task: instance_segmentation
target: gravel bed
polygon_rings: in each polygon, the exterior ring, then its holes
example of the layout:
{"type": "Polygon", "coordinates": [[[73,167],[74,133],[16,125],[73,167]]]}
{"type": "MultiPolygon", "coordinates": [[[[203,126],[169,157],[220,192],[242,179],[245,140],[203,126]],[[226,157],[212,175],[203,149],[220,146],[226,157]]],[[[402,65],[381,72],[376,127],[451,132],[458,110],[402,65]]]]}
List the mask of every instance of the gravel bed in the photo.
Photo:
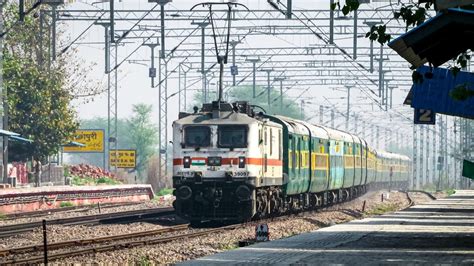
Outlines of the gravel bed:
{"type": "MultiPolygon", "coordinates": [[[[15,224],[26,223],[41,221],[44,219],[50,220],[54,219],[58,219],[81,216],[94,215],[99,214],[99,210],[96,204],[94,207],[90,206],[85,206],[82,208],[61,212],[54,212],[40,216],[30,217],[22,217],[14,219],[2,220],[0,218],[0,226],[15,224]]],[[[110,213],[128,211],[144,209],[163,207],[168,207],[172,206],[172,200],[161,202],[157,200],[152,200],[133,205],[128,205],[112,207],[102,208],[100,213],[110,213]]]]}
{"type": "MultiPolygon", "coordinates": [[[[157,264],[168,264],[196,258],[212,254],[237,247],[239,241],[254,238],[254,226],[249,226],[242,228],[233,230],[195,238],[178,240],[173,242],[160,244],[156,246],[146,246],[107,252],[77,256],[61,260],[54,262],[58,265],[80,263],[94,264],[121,265],[126,263],[143,265],[148,263],[157,264]]],[[[349,221],[355,219],[363,217],[372,210],[383,207],[390,206],[394,206],[394,210],[399,210],[408,207],[408,200],[406,194],[392,191],[387,199],[385,190],[385,198],[383,204],[381,201],[381,191],[377,192],[370,192],[363,196],[350,202],[327,208],[323,210],[267,220],[263,221],[269,225],[272,239],[277,239],[315,230],[319,228],[349,221]],[[365,213],[361,211],[365,200],[365,213]]],[[[420,195],[416,197],[421,199],[424,197],[420,195]]],[[[425,199],[428,198],[425,194],[425,199]]]]}

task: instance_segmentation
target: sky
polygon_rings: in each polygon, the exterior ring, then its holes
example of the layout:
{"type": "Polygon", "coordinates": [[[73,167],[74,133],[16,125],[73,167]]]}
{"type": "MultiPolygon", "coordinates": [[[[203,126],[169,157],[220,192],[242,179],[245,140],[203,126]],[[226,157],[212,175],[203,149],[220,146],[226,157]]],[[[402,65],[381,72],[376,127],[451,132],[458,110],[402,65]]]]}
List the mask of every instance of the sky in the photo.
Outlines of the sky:
{"type": "MultiPolygon", "coordinates": [[[[126,60],[119,66],[118,77],[119,82],[118,93],[118,117],[125,118],[131,115],[133,105],[139,103],[153,104],[154,110],[153,119],[158,122],[158,88],[151,88],[148,72],[150,48],[140,45],[144,39],[126,40],[118,49],[119,62],[126,60]]],[[[376,84],[359,88],[351,89],[351,112],[356,112],[366,121],[386,126],[390,124],[392,119],[408,124],[407,118],[396,118],[400,111],[407,117],[412,108],[402,105],[408,87],[396,88],[394,92],[394,111],[389,115],[378,108],[370,98],[377,98],[368,92],[377,90],[376,84]]],[[[285,94],[298,100],[306,100],[305,111],[307,117],[314,117],[313,123],[318,121],[319,104],[332,105],[342,112],[346,111],[347,97],[347,90],[340,86],[295,85],[285,94]]],[[[106,88],[107,76],[104,72],[104,27],[95,24],[73,45],[77,50],[77,56],[82,59],[84,67],[94,65],[89,77],[106,88]]],[[[307,34],[300,36],[274,35],[246,36],[237,48],[273,47],[307,47],[322,42],[319,38],[308,29],[304,29],[302,22],[303,31],[307,34]]],[[[81,119],[87,119],[99,116],[107,117],[107,94],[96,96],[90,103],[75,102],[74,105],[81,119]]],[[[166,50],[172,49],[182,42],[180,49],[198,49],[200,44],[200,35],[198,30],[188,38],[166,38],[166,50]]],[[[90,25],[91,21],[67,21],[59,25],[65,32],[64,37],[74,40],[78,36],[90,25]]],[[[77,1],[65,6],[65,10],[107,10],[109,4],[90,1],[77,1]]],[[[310,9],[328,9],[328,1],[322,0],[296,0],[294,4],[293,10],[310,9]]],[[[146,1],[125,1],[117,2],[116,8],[123,10],[150,10],[155,5],[146,1]]],[[[168,99],[168,124],[177,119],[178,113],[178,98],[176,94],[168,99]]],[[[187,10],[202,1],[174,1],[164,7],[168,10],[187,10]]],[[[247,6],[252,11],[261,9],[272,10],[267,1],[237,1],[247,6]]],[[[264,21],[259,22],[249,21],[233,23],[235,27],[249,23],[266,31],[270,25],[283,25],[282,22],[264,21]]],[[[168,96],[178,92],[178,73],[174,72],[168,82],[168,96]]],[[[348,35],[336,40],[336,44],[343,47],[352,45],[352,34],[348,35]]],[[[318,20],[311,27],[315,32],[324,33],[325,29],[318,26],[328,25],[328,20],[318,20]]],[[[347,78],[353,78],[353,73],[360,73],[354,65],[349,64],[339,71],[347,71],[347,78]]],[[[134,20],[125,22],[117,22],[116,29],[121,30],[134,28],[134,20]]],[[[172,28],[194,27],[189,21],[182,21],[165,27],[172,28]]],[[[368,47],[370,42],[363,36],[366,32],[359,32],[358,45],[368,47]]],[[[190,93],[201,89],[201,81],[189,78],[188,83],[196,82],[195,86],[189,88],[190,93]]],[[[168,69],[174,69],[183,58],[177,58],[170,61],[168,69]]],[[[151,27],[159,27],[159,21],[147,21],[139,24],[151,27]]],[[[258,71],[259,85],[266,86],[264,72],[258,71]]],[[[324,65],[326,60],[335,59],[326,56],[313,56],[324,65]]],[[[306,55],[294,57],[284,57],[286,61],[307,59],[306,55]]],[[[198,65],[193,63],[191,76],[198,77],[198,65]]],[[[387,3],[382,2],[360,7],[385,7],[387,3]]],[[[216,62],[215,58],[207,57],[207,68],[216,62]]],[[[210,90],[216,90],[216,77],[211,81],[210,90]]],[[[289,77],[287,86],[296,82],[298,78],[289,77]]],[[[225,79],[228,83],[231,79],[227,65],[225,79]]],[[[340,118],[336,125],[343,125],[344,121],[340,115],[335,115],[340,118]]],[[[378,74],[365,73],[377,81],[378,74]]],[[[275,71],[274,76],[285,75],[284,71],[275,71]]],[[[188,109],[193,96],[188,94],[188,109]]],[[[212,42],[209,30],[206,42],[212,42]]],[[[251,76],[243,84],[251,85],[251,76]]],[[[407,64],[406,75],[411,75],[407,64]]],[[[217,77],[217,67],[212,72],[217,77]]],[[[239,67],[251,67],[238,63],[239,67]]],[[[378,62],[374,61],[375,67],[378,68],[378,62]]],[[[378,53],[378,45],[374,53],[378,53]]],[[[340,60],[348,60],[341,56],[340,60]]],[[[242,79],[241,74],[236,79],[242,79]]],[[[207,49],[214,48],[208,45],[207,49]]],[[[243,60],[240,55],[239,62],[243,60]]]]}

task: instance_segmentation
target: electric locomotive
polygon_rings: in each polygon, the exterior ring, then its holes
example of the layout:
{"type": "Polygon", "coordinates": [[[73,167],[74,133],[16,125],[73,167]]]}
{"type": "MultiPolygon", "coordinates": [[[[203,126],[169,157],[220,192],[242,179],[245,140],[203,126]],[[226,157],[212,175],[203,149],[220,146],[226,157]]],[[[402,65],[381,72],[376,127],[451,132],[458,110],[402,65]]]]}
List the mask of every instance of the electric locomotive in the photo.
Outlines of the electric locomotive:
{"type": "Polygon", "coordinates": [[[253,107],[246,102],[237,102],[232,104],[224,102],[214,102],[210,104],[204,104],[199,112],[196,107],[194,113],[180,113],[180,118],[173,123],[173,184],[176,198],[174,205],[176,212],[193,223],[199,223],[203,221],[245,221],[257,217],[262,217],[313,208],[350,199],[366,191],[368,187],[388,187],[395,188],[406,186],[410,167],[410,159],[406,156],[373,150],[363,139],[348,133],[281,116],[274,116],[256,112],[253,107]]]}

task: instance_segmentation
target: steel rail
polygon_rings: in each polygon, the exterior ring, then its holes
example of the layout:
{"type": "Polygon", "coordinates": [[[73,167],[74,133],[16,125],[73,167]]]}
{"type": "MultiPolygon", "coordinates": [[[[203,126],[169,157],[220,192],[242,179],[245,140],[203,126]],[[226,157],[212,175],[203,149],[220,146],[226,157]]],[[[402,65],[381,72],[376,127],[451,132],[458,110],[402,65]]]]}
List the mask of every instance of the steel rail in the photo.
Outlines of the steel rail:
{"type": "Polygon", "coordinates": [[[426,195],[431,199],[433,200],[437,200],[437,198],[430,193],[422,190],[408,190],[408,192],[421,193],[425,194],[426,195]]]}
{"type": "MultiPolygon", "coordinates": [[[[3,221],[16,219],[24,217],[30,218],[33,217],[37,217],[53,213],[72,211],[86,211],[91,210],[98,207],[97,203],[92,205],[88,205],[76,206],[66,207],[51,209],[40,210],[36,211],[22,212],[8,214],[4,215],[7,217],[3,221]]],[[[100,208],[104,209],[125,206],[137,205],[141,203],[135,202],[124,202],[122,203],[104,203],[100,204],[100,208]]]]}
{"type": "MultiPolygon", "coordinates": [[[[64,252],[49,254],[48,257],[51,260],[55,260],[63,258],[69,258],[73,256],[88,254],[107,251],[148,245],[152,245],[156,244],[169,242],[187,238],[196,237],[224,231],[228,230],[232,230],[242,226],[243,225],[233,225],[193,232],[172,236],[159,237],[150,239],[140,240],[131,241],[123,243],[113,243],[99,246],[64,252]]],[[[1,263],[8,264],[15,264],[34,263],[43,262],[44,257],[42,255],[40,256],[30,257],[7,261],[1,263]]]]}
{"type": "MultiPolygon", "coordinates": [[[[75,239],[66,241],[50,243],[48,245],[48,250],[56,250],[78,245],[82,246],[86,245],[97,244],[112,241],[124,240],[129,239],[149,236],[166,233],[184,230],[189,228],[188,223],[180,225],[169,227],[152,230],[130,233],[118,235],[99,237],[95,238],[81,239],[75,239]]],[[[28,246],[23,246],[0,250],[0,257],[6,257],[6,256],[19,254],[31,252],[36,252],[43,251],[45,245],[30,245],[28,246]]],[[[10,260],[12,261],[2,262],[3,263],[16,263],[16,260],[10,260]]]]}
{"type": "MultiPolygon", "coordinates": [[[[120,212],[116,212],[103,214],[82,216],[57,219],[47,221],[48,225],[70,225],[93,224],[122,221],[136,220],[144,218],[151,218],[157,215],[168,215],[174,213],[174,209],[170,206],[165,208],[157,208],[137,210],[120,212]]],[[[32,231],[42,226],[42,221],[38,221],[36,222],[26,223],[2,226],[0,228],[0,237],[5,237],[32,231]]]]}

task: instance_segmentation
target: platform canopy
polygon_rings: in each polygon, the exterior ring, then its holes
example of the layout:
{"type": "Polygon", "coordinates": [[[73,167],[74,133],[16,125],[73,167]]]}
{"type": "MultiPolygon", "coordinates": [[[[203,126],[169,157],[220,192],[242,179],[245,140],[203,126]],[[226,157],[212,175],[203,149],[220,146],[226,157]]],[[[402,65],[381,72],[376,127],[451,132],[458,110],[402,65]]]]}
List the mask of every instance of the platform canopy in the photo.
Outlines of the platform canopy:
{"type": "Polygon", "coordinates": [[[15,141],[31,143],[34,141],[26,138],[21,137],[19,133],[14,132],[0,129],[0,137],[2,137],[6,136],[10,139],[15,141]]]}
{"type": "Polygon", "coordinates": [[[21,134],[10,131],[0,129],[0,136],[3,136],[1,137],[6,136],[10,137],[13,136],[21,136],[19,135],[21,134]]]}
{"type": "Polygon", "coordinates": [[[25,138],[18,136],[11,136],[8,138],[14,141],[25,142],[29,143],[33,143],[33,140],[25,138]]]}
{"type": "Polygon", "coordinates": [[[439,12],[436,16],[430,19],[390,42],[388,46],[394,50],[402,57],[414,66],[418,67],[428,62],[432,63],[435,66],[439,66],[455,57],[468,49],[474,50],[474,11],[456,8],[451,8],[439,12]]]}

